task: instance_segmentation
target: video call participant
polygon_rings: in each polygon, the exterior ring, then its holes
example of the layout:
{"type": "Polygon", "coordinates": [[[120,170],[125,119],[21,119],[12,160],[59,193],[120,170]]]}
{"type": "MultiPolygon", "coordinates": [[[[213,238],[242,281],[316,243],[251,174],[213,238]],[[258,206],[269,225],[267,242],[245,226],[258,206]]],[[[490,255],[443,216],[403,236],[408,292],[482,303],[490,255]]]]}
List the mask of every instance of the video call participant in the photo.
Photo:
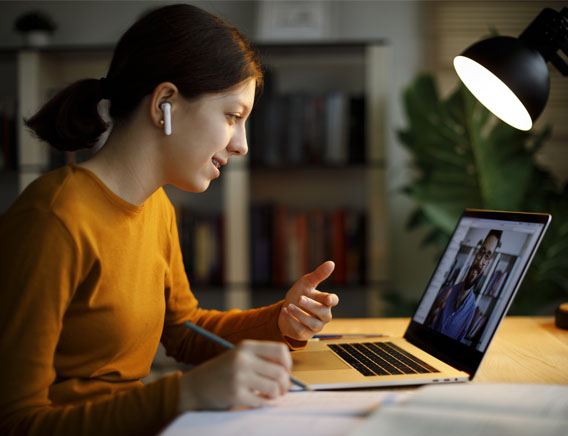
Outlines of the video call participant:
{"type": "Polygon", "coordinates": [[[461,341],[468,331],[476,309],[476,296],[473,292],[484,272],[501,239],[502,231],[498,230],[490,230],[476,253],[464,280],[441,290],[427,318],[425,325],[450,337],[461,341]]]}

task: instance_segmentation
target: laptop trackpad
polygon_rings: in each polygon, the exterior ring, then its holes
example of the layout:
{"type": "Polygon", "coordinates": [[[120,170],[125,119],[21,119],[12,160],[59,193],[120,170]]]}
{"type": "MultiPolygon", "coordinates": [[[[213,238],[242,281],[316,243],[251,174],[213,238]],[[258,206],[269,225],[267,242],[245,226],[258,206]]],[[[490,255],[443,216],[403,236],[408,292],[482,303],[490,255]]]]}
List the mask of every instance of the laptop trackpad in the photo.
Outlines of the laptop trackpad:
{"type": "Polygon", "coordinates": [[[294,371],[327,370],[333,370],[350,368],[351,367],[341,360],[331,351],[303,351],[298,353],[292,353],[293,365],[294,371]]]}

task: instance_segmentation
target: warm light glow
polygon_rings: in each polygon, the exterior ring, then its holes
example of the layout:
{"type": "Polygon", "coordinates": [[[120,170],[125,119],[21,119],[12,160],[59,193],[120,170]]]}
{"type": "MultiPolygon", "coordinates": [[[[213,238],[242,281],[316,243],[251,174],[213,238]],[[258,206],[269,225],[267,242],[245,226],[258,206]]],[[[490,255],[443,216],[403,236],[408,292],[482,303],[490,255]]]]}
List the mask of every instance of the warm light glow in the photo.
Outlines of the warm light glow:
{"type": "Polygon", "coordinates": [[[528,112],[516,95],[498,78],[490,71],[478,63],[464,56],[458,56],[454,58],[454,66],[457,73],[464,84],[480,102],[496,116],[513,127],[524,131],[529,130],[532,126],[532,121],[528,112]]]}

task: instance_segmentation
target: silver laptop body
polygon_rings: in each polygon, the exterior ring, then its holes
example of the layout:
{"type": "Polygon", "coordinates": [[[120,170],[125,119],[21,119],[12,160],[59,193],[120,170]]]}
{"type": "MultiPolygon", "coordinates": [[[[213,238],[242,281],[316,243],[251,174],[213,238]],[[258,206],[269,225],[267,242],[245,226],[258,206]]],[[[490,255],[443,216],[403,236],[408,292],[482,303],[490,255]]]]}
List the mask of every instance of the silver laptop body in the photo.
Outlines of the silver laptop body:
{"type": "Polygon", "coordinates": [[[467,209],[462,215],[420,301],[403,337],[387,337],[310,341],[306,348],[292,353],[294,365],[292,375],[315,389],[337,389],[385,386],[419,385],[433,383],[464,382],[473,378],[500,324],[508,310],[551,220],[550,214],[490,211],[467,209]]]}

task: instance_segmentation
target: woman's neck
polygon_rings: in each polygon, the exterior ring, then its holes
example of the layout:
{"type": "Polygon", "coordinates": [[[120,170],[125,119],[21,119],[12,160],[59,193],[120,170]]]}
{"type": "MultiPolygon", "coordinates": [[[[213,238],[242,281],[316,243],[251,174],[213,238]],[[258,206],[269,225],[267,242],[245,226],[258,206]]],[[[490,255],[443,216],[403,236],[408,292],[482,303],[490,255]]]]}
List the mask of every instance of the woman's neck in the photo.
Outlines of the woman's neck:
{"type": "Polygon", "coordinates": [[[158,169],[157,158],[154,154],[156,149],[152,142],[152,135],[146,134],[145,129],[136,127],[134,123],[130,123],[126,126],[112,131],[104,145],[89,161],[79,164],[91,171],[113,192],[125,201],[138,206],[143,204],[149,196],[163,185],[161,176],[158,169]]]}

